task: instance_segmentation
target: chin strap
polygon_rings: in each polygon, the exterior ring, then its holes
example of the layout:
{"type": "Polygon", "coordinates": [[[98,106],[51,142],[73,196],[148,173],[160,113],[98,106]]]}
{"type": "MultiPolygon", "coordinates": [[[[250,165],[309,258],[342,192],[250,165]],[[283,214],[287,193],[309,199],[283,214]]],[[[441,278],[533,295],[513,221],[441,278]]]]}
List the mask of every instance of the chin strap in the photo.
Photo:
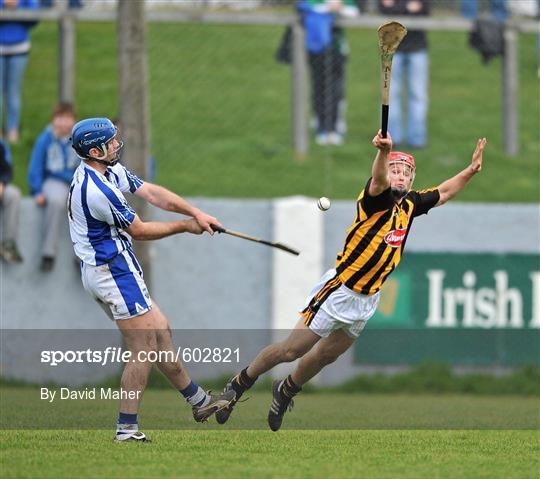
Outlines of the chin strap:
{"type": "Polygon", "coordinates": [[[103,154],[98,157],[87,157],[85,160],[94,161],[103,165],[108,166],[113,166],[117,164],[120,160],[120,150],[124,147],[124,142],[120,141],[118,146],[111,154],[116,154],[116,158],[111,161],[106,161],[105,158],[110,154],[107,151],[107,147],[105,143],[102,143],[100,148],[95,148],[100,150],[103,154]]]}

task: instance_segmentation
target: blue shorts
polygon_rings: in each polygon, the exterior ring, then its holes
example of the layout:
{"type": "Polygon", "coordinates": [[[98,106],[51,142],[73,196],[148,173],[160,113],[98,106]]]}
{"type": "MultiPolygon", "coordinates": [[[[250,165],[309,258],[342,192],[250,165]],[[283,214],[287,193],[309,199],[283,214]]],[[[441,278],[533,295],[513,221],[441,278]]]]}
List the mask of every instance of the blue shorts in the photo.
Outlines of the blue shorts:
{"type": "Polygon", "coordinates": [[[85,288],[104,310],[111,320],[119,320],[128,319],[148,312],[153,306],[143,276],[142,270],[132,250],[124,250],[109,263],[98,266],[89,265],[84,262],[81,269],[82,282],[85,288]]]}

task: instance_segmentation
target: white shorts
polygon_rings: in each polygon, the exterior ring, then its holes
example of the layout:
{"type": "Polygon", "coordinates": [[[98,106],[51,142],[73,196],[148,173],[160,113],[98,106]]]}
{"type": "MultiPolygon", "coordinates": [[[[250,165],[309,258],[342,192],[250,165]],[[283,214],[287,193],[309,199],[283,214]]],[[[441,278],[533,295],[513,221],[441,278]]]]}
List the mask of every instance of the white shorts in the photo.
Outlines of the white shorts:
{"type": "Polygon", "coordinates": [[[145,313],[153,307],[143,276],[142,270],[135,256],[131,250],[125,250],[114,258],[110,263],[98,266],[89,265],[83,262],[81,269],[82,282],[84,287],[104,310],[111,320],[119,320],[128,319],[145,313]]]}
{"type": "Polygon", "coordinates": [[[328,337],[334,330],[342,329],[349,337],[358,338],[366,323],[375,313],[379,300],[379,292],[372,295],[364,295],[353,291],[340,282],[335,269],[330,269],[323,276],[307,298],[305,306],[301,314],[304,319],[304,323],[314,332],[322,337],[328,337]]]}

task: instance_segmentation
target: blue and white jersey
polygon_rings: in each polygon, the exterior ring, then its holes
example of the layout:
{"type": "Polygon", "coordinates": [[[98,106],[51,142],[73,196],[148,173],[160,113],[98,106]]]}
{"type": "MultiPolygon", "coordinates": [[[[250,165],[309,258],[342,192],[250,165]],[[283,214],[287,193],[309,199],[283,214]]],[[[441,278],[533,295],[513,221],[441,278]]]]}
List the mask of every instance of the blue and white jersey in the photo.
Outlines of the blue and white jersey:
{"type": "Polygon", "coordinates": [[[111,262],[120,252],[133,249],[130,235],[124,231],[135,220],[135,212],[125,199],[122,193],[127,191],[134,193],[144,182],[120,164],[108,168],[106,173],[102,174],[82,161],[74,174],[68,198],[68,212],[71,238],[74,246],[75,254],[86,264],[97,266],[111,262]]]}

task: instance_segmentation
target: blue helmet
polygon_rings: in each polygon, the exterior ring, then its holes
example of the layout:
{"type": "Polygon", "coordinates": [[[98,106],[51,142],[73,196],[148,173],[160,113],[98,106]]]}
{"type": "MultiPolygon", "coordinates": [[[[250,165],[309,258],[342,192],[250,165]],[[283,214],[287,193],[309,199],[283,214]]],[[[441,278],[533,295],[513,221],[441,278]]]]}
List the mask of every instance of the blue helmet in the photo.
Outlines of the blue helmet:
{"type": "MultiPolygon", "coordinates": [[[[78,122],[73,126],[71,139],[72,143],[72,147],[81,158],[86,159],[91,158],[89,153],[92,148],[96,148],[102,153],[99,157],[91,159],[101,162],[107,157],[107,143],[116,137],[118,131],[115,125],[107,118],[90,118],[78,122]]],[[[107,162],[107,164],[115,164],[119,158],[118,154],[114,162],[107,162]]],[[[124,145],[121,143],[117,151],[124,145]]]]}

